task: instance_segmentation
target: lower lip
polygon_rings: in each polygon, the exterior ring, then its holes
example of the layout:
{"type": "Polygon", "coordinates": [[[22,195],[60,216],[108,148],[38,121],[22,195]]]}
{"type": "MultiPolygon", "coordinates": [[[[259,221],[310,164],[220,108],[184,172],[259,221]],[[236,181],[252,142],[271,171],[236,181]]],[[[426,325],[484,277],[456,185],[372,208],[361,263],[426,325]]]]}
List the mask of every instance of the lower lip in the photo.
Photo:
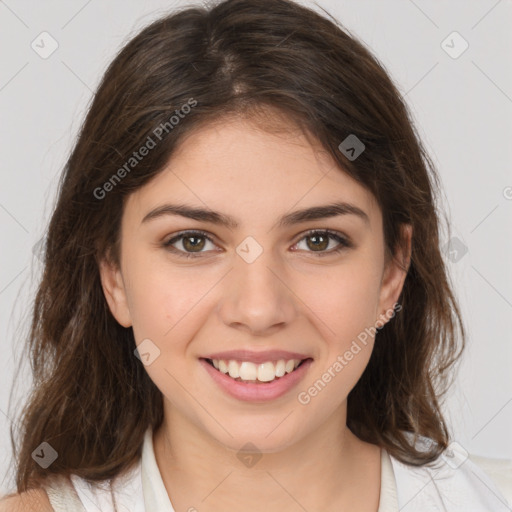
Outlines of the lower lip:
{"type": "Polygon", "coordinates": [[[226,393],[235,398],[246,401],[265,401],[277,398],[285,394],[293,388],[304,377],[312,362],[312,359],[308,359],[292,372],[284,375],[284,376],[268,383],[262,382],[245,382],[237,381],[216,369],[204,359],[200,359],[200,362],[212,378],[226,393]]]}

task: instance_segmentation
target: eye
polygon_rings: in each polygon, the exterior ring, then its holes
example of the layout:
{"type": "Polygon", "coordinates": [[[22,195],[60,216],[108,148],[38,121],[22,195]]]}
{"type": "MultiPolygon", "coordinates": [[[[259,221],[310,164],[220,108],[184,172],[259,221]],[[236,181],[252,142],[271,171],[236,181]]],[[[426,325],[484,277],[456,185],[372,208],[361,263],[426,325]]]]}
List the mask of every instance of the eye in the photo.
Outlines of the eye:
{"type": "Polygon", "coordinates": [[[315,255],[321,257],[338,253],[347,248],[352,247],[352,243],[344,236],[337,232],[333,232],[329,230],[313,230],[308,232],[300,239],[298,244],[304,240],[312,239],[311,243],[306,242],[306,248],[313,248],[313,250],[308,252],[318,253],[315,255]],[[328,251],[324,251],[328,247],[331,240],[338,242],[338,246],[328,251]]]}
{"type": "MultiPolygon", "coordinates": [[[[181,232],[163,244],[164,248],[181,257],[190,258],[199,257],[202,253],[208,251],[203,251],[208,242],[215,246],[212,238],[205,232],[197,230],[181,232]],[[173,246],[180,243],[182,248],[173,246]]],[[[312,243],[305,243],[309,249],[313,248],[313,250],[305,251],[314,253],[320,257],[340,252],[345,249],[354,245],[344,236],[337,232],[333,232],[329,230],[311,230],[304,235],[295,246],[299,245],[304,240],[312,239],[312,243]],[[338,242],[338,246],[328,251],[324,250],[329,246],[331,240],[338,242]]]]}
{"type": "Polygon", "coordinates": [[[189,258],[198,257],[201,253],[206,244],[205,240],[213,245],[213,240],[205,232],[199,231],[187,231],[179,234],[163,244],[165,248],[179,256],[189,258]],[[172,246],[179,242],[184,249],[178,249],[172,246]]]}

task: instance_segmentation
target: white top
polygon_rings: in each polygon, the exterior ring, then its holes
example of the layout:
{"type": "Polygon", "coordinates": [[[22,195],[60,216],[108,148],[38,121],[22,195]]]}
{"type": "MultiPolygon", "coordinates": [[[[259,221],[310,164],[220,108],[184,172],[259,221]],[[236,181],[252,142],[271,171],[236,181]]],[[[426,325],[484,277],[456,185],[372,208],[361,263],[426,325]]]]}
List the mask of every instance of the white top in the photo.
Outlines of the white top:
{"type": "MultiPolygon", "coordinates": [[[[448,451],[437,461],[438,465],[434,468],[425,466],[413,467],[403,464],[388,454],[386,450],[381,449],[381,486],[378,512],[490,512],[508,512],[512,510],[492,480],[455,445],[452,451],[448,451]]],[[[175,512],[164,485],[154,454],[152,431],[150,427],[145,433],[141,460],[132,470],[114,479],[111,490],[109,480],[91,485],[76,475],[71,476],[73,487],[67,486],[63,480],[46,488],[50,501],[55,512],[114,512],[114,502],[119,512],[175,512]]],[[[512,469],[505,477],[509,492],[512,480],[512,469]]]]}

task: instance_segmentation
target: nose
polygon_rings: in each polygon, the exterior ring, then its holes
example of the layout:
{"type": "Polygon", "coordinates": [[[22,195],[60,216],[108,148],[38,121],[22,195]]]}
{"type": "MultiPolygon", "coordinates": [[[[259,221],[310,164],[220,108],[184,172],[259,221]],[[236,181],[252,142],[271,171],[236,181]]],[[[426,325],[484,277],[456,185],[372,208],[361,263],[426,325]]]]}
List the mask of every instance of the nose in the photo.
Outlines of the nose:
{"type": "Polygon", "coordinates": [[[219,308],[219,313],[222,320],[227,326],[247,331],[256,336],[262,336],[269,335],[275,331],[288,325],[292,322],[296,314],[297,309],[293,292],[289,282],[287,283],[286,270],[272,259],[271,251],[265,251],[254,261],[250,263],[239,257],[235,257],[233,270],[226,276],[227,282],[219,308]]]}

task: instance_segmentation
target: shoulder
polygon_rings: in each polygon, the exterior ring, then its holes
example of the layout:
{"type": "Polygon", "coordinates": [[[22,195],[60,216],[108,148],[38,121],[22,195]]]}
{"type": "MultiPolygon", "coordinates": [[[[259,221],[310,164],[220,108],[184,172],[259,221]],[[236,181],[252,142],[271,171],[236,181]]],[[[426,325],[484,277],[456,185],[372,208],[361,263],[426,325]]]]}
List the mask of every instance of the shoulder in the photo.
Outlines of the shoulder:
{"type": "Polygon", "coordinates": [[[0,499],[0,512],[54,512],[54,510],[50,503],[47,493],[44,489],[32,489],[23,493],[7,495],[0,499]]]}
{"type": "Polygon", "coordinates": [[[473,455],[469,454],[469,459],[486,473],[496,485],[508,501],[512,504],[512,459],[497,459],[473,455]]]}
{"type": "Polygon", "coordinates": [[[440,510],[461,511],[470,510],[483,512],[490,510],[497,512],[510,510],[508,503],[512,481],[511,461],[471,456],[458,442],[452,442],[447,450],[434,462],[420,466],[405,465],[396,459],[391,457],[395,477],[398,502],[404,512],[409,512],[415,510],[425,510],[434,503],[440,510]]]}

